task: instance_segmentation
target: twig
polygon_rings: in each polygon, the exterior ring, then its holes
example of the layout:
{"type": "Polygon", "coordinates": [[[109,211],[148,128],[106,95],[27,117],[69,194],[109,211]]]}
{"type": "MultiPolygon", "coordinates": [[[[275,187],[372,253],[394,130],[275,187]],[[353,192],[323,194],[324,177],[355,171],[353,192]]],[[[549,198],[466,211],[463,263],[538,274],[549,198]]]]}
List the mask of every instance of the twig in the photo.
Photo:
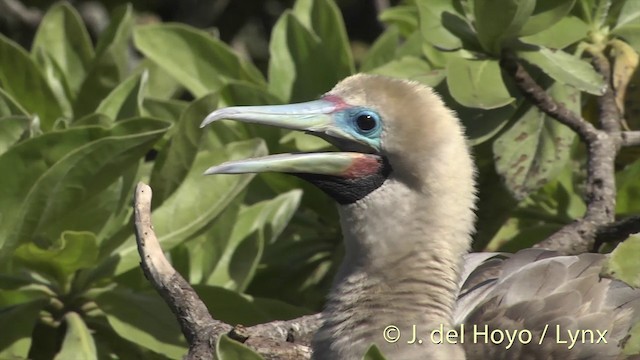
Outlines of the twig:
{"type": "Polygon", "coordinates": [[[640,215],[636,216],[632,216],[613,223],[598,229],[596,236],[595,246],[596,248],[605,243],[623,241],[633,234],[640,233],[640,215]]]}
{"type": "Polygon", "coordinates": [[[598,98],[599,116],[600,124],[602,129],[609,134],[615,134],[621,132],[621,121],[622,119],[616,102],[615,95],[611,81],[611,68],[609,60],[600,51],[588,51],[593,58],[592,62],[594,67],[603,77],[607,86],[604,94],[598,98]]]}
{"type": "MultiPolygon", "coordinates": [[[[543,88],[536,83],[527,71],[512,54],[508,54],[501,60],[501,65],[506,72],[512,76],[523,95],[543,112],[575,131],[587,148],[588,157],[585,199],[587,210],[584,217],[566,225],[536,246],[555,250],[565,254],[575,254],[589,251],[595,242],[597,232],[602,227],[614,222],[615,200],[616,189],[614,161],[621,141],[620,132],[615,130],[615,125],[609,124],[606,128],[613,128],[611,133],[598,129],[579,115],[571,111],[548,95],[543,88]]],[[[608,101],[600,103],[602,115],[610,110],[602,105],[608,105],[608,101]]]]}
{"type": "Polygon", "coordinates": [[[311,334],[315,333],[320,323],[320,315],[311,315],[288,321],[276,321],[247,328],[240,326],[235,327],[212,318],[206,306],[186,280],[174,269],[164,255],[153,229],[151,218],[151,204],[152,192],[149,186],[141,182],[137,185],[134,197],[134,214],[136,239],[141,260],[141,267],[146,277],[167,303],[179,322],[182,331],[189,345],[189,352],[184,360],[211,359],[215,358],[215,345],[220,335],[227,334],[232,338],[242,342],[257,351],[267,359],[309,359],[312,353],[309,346],[311,334]]]}
{"type": "Polygon", "coordinates": [[[206,305],[202,302],[193,289],[180,274],[176,272],[164,255],[153,229],[151,219],[151,205],[152,192],[149,186],[140,182],[137,186],[134,197],[134,210],[136,239],[141,260],[141,267],[146,277],[163,298],[177,318],[183,334],[190,346],[188,356],[184,359],[209,359],[214,358],[216,341],[209,341],[232,330],[232,326],[213,319],[209,313],[206,305]]]}
{"type": "Polygon", "coordinates": [[[628,146],[640,146],[640,131],[623,131],[621,134],[621,146],[625,147],[628,146]]]}

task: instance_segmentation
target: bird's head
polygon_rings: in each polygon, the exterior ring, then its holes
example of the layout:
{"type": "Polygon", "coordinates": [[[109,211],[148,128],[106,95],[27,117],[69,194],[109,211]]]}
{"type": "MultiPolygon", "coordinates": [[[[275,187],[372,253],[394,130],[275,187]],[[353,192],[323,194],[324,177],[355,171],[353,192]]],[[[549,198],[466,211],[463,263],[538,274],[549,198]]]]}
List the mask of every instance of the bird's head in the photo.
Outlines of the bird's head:
{"type": "Polygon", "coordinates": [[[339,152],[284,154],[224,163],[207,169],[206,174],[226,174],[272,172],[280,172],[294,174],[316,185],[342,204],[354,203],[377,189],[391,178],[419,191],[433,183],[460,176],[466,177],[472,182],[473,168],[461,125],[456,117],[430,88],[419,83],[380,76],[359,74],[346,78],[319,100],[289,105],[263,106],[242,106],[225,108],[214,111],[203,122],[201,127],[220,119],[229,119],[251,123],[264,124],[302,131],[321,137],[337,147],[339,152]],[[467,174],[459,174],[450,170],[458,165],[469,169],[467,174]]]}

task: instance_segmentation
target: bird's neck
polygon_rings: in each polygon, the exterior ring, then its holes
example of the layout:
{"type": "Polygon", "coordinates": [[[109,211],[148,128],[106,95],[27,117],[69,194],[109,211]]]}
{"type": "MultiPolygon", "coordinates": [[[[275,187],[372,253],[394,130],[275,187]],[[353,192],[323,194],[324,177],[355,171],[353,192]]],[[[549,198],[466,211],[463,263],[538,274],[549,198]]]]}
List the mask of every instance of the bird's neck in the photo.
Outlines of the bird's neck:
{"type": "MultiPolygon", "coordinates": [[[[459,289],[458,285],[463,255],[468,251],[474,218],[473,211],[474,202],[473,175],[469,173],[469,184],[457,184],[468,188],[450,189],[456,185],[441,182],[430,184],[428,190],[411,188],[391,178],[379,189],[362,201],[341,207],[340,214],[346,249],[346,255],[336,279],[325,310],[325,324],[318,337],[319,343],[324,338],[328,342],[348,342],[352,344],[331,344],[336,349],[350,349],[354,354],[336,354],[342,357],[353,355],[359,358],[370,343],[376,343],[384,349],[398,351],[397,343],[388,345],[381,336],[387,326],[397,326],[401,334],[400,342],[407,344],[413,335],[413,325],[426,336],[434,329],[441,325],[445,328],[452,326],[452,315],[459,289]]],[[[423,346],[424,351],[431,351],[423,346]]],[[[414,358],[407,356],[398,358],[414,358]]]]}

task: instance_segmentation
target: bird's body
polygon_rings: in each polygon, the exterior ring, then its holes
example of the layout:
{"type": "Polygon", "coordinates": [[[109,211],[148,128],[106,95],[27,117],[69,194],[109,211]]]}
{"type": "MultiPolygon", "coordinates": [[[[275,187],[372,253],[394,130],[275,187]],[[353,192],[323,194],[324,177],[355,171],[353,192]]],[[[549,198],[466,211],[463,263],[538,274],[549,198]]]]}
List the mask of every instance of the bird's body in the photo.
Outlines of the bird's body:
{"type": "Polygon", "coordinates": [[[356,75],[344,80],[319,101],[289,106],[228,108],[212,113],[203,124],[222,118],[276,125],[315,133],[348,152],[270,157],[225,164],[210,169],[206,173],[230,173],[275,171],[293,173],[315,184],[338,201],[346,252],[323,313],[324,322],[313,343],[314,359],[360,359],[373,342],[391,359],[616,359],[620,353],[621,342],[640,312],[640,293],[617,282],[597,277],[604,255],[586,254],[575,257],[560,257],[542,250],[527,250],[508,257],[492,254],[468,254],[474,227],[475,192],[474,165],[461,123],[431,89],[418,83],[369,75],[356,75]],[[571,334],[587,330],[594,332],[594,344],[564,344],[571,334]],[[493,330],[525,336],[514,341],[490,338],[493,330]],[[557,329],[567,332],[566,338],[557,336],[557,329]],[[477,336],[487,325],[486,338],[477,336]],[[605,344],[596,331],[605,332],[605,344]]]}

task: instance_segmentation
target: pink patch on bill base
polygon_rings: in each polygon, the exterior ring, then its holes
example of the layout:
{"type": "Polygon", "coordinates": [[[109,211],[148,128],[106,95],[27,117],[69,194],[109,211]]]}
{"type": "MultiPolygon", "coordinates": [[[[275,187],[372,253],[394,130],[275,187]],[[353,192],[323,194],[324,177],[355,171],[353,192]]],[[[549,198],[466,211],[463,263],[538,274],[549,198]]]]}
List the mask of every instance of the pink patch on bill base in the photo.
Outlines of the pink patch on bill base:
{"type": "Polygon", "coordinates": [[[378,172],[382,166],[382,162],[380,157],[375,155],[365,154],[361,154],[354,158],[352,165],[344,171],[341,175],[347,178],[356,178],[368,176],[378,172]]]}

